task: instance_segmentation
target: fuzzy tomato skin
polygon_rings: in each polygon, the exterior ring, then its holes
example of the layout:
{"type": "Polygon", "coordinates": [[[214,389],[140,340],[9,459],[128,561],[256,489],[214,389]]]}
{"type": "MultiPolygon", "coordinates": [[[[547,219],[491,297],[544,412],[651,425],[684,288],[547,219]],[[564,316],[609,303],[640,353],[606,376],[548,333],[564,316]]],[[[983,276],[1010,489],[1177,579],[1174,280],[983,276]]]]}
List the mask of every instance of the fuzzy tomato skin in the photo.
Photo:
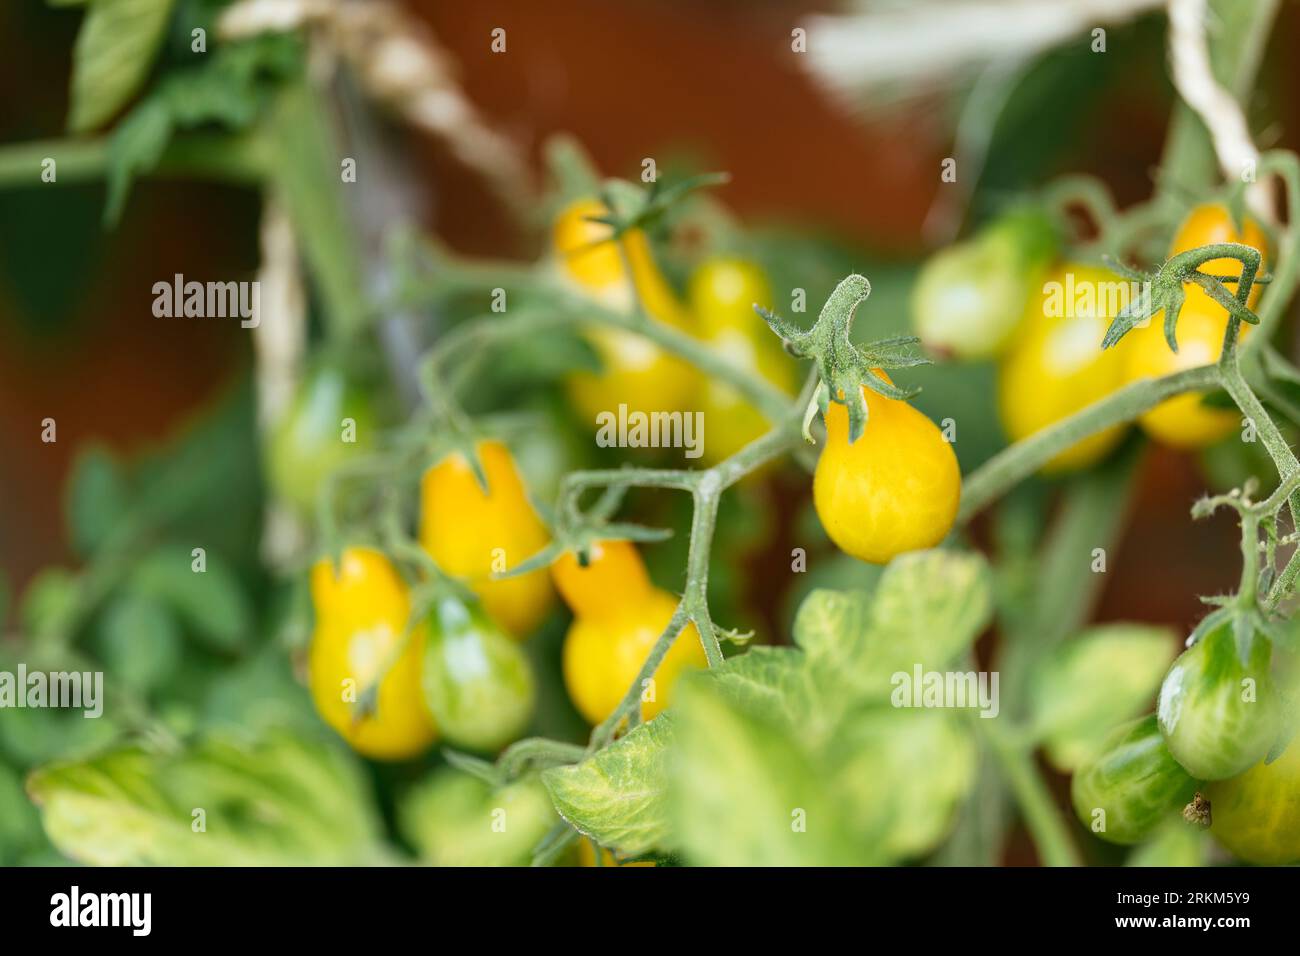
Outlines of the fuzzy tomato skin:
{"type": "Polygon", "coordinates": [[[1300,861],[1300,740],[1295,740],[1272,764],[1259,763],[1240,776],[1210,784],[1206,790],[1212,806],[1211,832],[1218,842],[1240,859],[1260,865],[1282,865],[1300,861]]]}
{"type": "Polygon", "coordinates": [[[443,571],[462,580],[480,598],[490,617],[521,641],[533,633],[554,601],[549,579],[544,569],[500,580],[490,578],[494,571],[503,571],[526,560],[546,545],[550,536],[529,501],[526,488],[505,444],[487,439],[476,446],[489,489],[485,495],[465,457],[457,452],[448,455],[425,472],[421,486],[420,542],[443,571]]]}
{"type": "Polygon", "coordinates": [[[1260,635],[1255,639],[1248,666],[1241,666],[1230,625],[1214,629],[1181,655],[1171,667],[1160,690],[1157,711],[1160,727],[1171,753],[1188,772],[1200,780],[1220,780],[1236,776],[1262,760],[1277,736],[1279,713],[1278,699],[1269,671],[1271,644],[1260,635]]]}
{"type": "Polygon", "coordinates": [[[317,562],[311,570],[311,588],[316,620],[308,661],[309,685],[317,711],[360,754],[382,760],[402,760],[424,752],[436,740],[436,728],[425,707],[420,686],[420,669],[424,643],[424,629],[415,627],[404,649],[385,673],[384,668],[406,632],[410,610],[408,591],[387,557],[375,549],[354,547],[342,551],[337,574],[328,558],[317,562]],[[358,716],[357,704],[345,698],[345,681],[352,681],[353,698],[360,702],[363,692],[380,679],[374,713],[358,716]]]}
{"type": "Polygon", "coordinates": [[[422,678],[425,700],[441,732],[449,743],[491,753],[520,737],[532,716],[537,691],[530,663],[521,648],[492,620],[478,602],[467,602],[449,594],[438,599],[429,615],[422,678]]]}
{"type": "Polygon", "coordinates": [[[814,507],[829,537],[844,552],[869,563],[884,564],[900,553],[935,546],[945,537],[955,521],[960,498],[961,478],[956,456],[937,426],[909,403],[885,397],[863,387],[869,415],[864,433],[850,445],[848,411],[842,404],[832,401],[826,416],[827,437],[814,473],[814,507]]]}
{"type": "MultiPolygon", "coordinates": [[[[566,636],[562,654],[564,681],[570,697],[580,714],[592,724],[597,724],[613,712],[635,679],[655,643],[675,612],[678,600],[663,590],[654,589],[616,612],[598,616],[576,616],[566,636]]],[[[689,622],[675,639],[654,676],[654,700],[642,700],[643,719],[652,719],[671,703],[673,687],[684,670],[707,666],[698,629],[689,622]]]]}
{"type": "MultiPolygon", "coordinates": [[[[998,371],[998,404],[1003,425],[1011,441],[1020,441],[1109,395],[1123,384],[1123,343],[1103,352],[1101,343],[1119,304],[1128,300],[1112,293],[1120,279],[1105,269],[1070,263],[1044,276],[1043,286],[1030,297],[1023,326],[998,371]],[[1077,291],[1073,300],[1068,295],[1069,288],[1077,291]]],[[[1126,427],[1115,426],[1086,437],[1048,461],[1042,471],[1049,473],[1070,471],[1088,467],[1106,456],[1120,441],[1126,427]]]]}
{"type": "MultiPolygon", "coordinates": [[[[571,203],[557,218],[552,229],[552,246],[560,277],[574,289],[608,307],[626,312],[638,300],[651,317],[686,332],[691,327],[687,314],[655,262],[646,236],[639,230],[631,230],[621,238],[623,255],[612,238],[612,229],[608,224],[592,221],[592,217],[608,215],[607,207],[595,198],[571,203]],[[630,265],[630,271],[624,267],[623,254],[630,265]]],[[[624,330],[601,327],[588,330],[585,334],[603,364],[600,372],[576,371],[566,379],[566,393],[581,418],[594,425],[600,413],[616,411],[619,403],[646,414],[688,410],[699,380],[693,367],[641,336],[624,330]]]]}
{"type": "Polygon", "coordinates": [[[1079,820],[1098,836],[1108,842],[1125,845],[1140,842],[1164,820],[1176,816],[1180,808],[1195,795],[1195,782],[1172,756],[1166,747],[1154,715],[1150,715],[1116,730],[1094,758],[1076,771],[1071,785],[1071,801],[1079,820]]]}

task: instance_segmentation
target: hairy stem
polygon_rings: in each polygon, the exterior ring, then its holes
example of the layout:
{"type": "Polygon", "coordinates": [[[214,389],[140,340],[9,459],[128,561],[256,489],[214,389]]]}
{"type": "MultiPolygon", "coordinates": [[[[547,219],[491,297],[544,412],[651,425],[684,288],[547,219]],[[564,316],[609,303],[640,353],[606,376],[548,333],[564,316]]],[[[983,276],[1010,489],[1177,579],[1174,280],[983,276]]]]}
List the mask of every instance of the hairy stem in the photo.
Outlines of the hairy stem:
{"type": "Polygon", "coordinates": [[[1022,480],[1038,470],[1049,460],[1082,439],[1112,426],[1128,423],[1166,398],[1186,392],[1210,389],[1220,384],[1219,370],[1214,366],[1203,366],[1155,379],[1145,379],[1134,382],[1051,426],[1003,450],[967,476],[963,483],[958,523],[963,525],[986,506],[1022,480]]]}

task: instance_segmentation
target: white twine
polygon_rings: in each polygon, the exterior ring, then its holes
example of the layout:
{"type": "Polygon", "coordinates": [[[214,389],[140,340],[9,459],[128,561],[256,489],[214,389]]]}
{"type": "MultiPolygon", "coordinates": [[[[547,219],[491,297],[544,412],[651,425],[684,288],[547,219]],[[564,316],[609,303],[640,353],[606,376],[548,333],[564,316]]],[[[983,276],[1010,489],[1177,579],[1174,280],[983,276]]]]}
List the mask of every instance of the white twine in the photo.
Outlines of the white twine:
{"type": "MultiPolygon", "coordinates": [[[[1229,180],[1239,180],[1248,175],[1254,180],[1259,156],[1239,102],[1215,80],[1211,66],[1206,35],[1207,0],[1168,0],[1170,58],[1174,82],[1180,96],[1199,116],[1209,131],[1222,173],[1229,180]]],[[[1275,222],[1274,204],[1271,187],[1263,181],[1254,181],[1248,188],[1246,198],[1253,212],[1269,223],[1275,222]]]]}
{"type": "Polygon", "coordinates": [[[533,199],[533,179],[517,144],[489,127],[456,83],[452,65],[427,28],[396,4],[374,0],[241,0],[225,10],[218,22],[218,35],[228,39],[243,38],[262,33],[309,28],[353,68],[364,91],[413,125],[439,137],[461,163],[483,175],[497,195],[517,213],[526,213],[533,199]]]}

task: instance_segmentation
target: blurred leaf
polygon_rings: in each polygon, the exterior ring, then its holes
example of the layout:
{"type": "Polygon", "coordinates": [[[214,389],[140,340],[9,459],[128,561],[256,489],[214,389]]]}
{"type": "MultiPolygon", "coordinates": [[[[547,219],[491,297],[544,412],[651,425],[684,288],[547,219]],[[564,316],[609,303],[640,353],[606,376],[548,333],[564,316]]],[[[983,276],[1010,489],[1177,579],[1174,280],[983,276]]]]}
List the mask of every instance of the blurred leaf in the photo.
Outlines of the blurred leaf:
{"type": "Polygon", "coordinates": [[[268,644],[255,655],[235,665],[222,669],[209,683],[200,714],[202,720],[211,726],[225,725],[244,728],[268,726],[315,725],[318,719],[306,688],[294,678],[290,659],[279,646],[268,644]]]}
{"type": "Polygon", "coordinates": [[[182,653],[181,639],[176,621],[163,604],[144,596],[128,593],[115,598],[104,613],[98,624],[97,647],[110,679],[119,680],[137,691],[148,692],[166,683],[175,671],[182,653]]]}
{"type": "Polygon", "coordinates": [[[27,790],[39,808],[46,832],[59,850],[77,861],[97,865],[337,865],[373,861],[378,834],[367,791],[352,759],[334,746],[284,733],[269,733],[257,739],[235,734],[213,735],[177,753],[159,753],[137,746],[120,748],[90,760],[49,765],[28,778],[27,790]],[[205,811],[204,829],[199,830],[195,810],[205,811]]]}
{"type": "Polygon", "coordinates": [[[38,817],[22,788],[21,780],[16,771],[0,759],[0,865],[7,866],[16,865],[21,854],[30,847],[41,842],[38,817]]]}
{"type": "Polygon", "coordinates": [[[1209,846],[1208,833],[1199,826],[1179,819],[1171,821],[1161,827],[1151,839],[1134,849],[1125,864],[1129,867],[1197,867],[1206,865],[1209,846]]]}
{"type": "Polygon", "coordinates": [[[541,776],[557,810],[566,821],[601,845],[633,856],[665,845],[669,836],[665,791],[668,781],[667,760],[673,725],[673,714],[667,713],[639,726],[618,741],[577,765],[548,769],[541,776]]]}
{"type": "Polygon", "coordinates": [[[29,582],[23,595],[19,616],[22,628],[31,637],[65,634],[74,618],[81,585],[78,576],[65,568],[49,567],[42,570],[29,582]]]}
{"type": "MultiPolygon", "coordinates": [[[[301,64],[301,43],[291,34],[266,34],[244,41],[222,45],[199,66],[171,73],[117,125],[109,145],[105,223],[111,226],[119,220],[133,178],[156,167],[176,132],[214,123],[234,131],[249,126],[259,115],[276,83],[295,72],[301,64]]],[[[113,2],[143,2],[139,0],[113,0],[113,2]]]]}
{"type": "Polygon", "coordinates": [[[807,596],[796,617],[794,641],[808,653],[810,662],[820,681],[845,684],[856,698],[880,699],[889,695],[891,675],[900,671],[911,673],[916,664],[929,669],[941,668],[969,648],[987,623],[992,609],[990,575],[981,555],[940,549],[901,555],[887,566],[873,592],[816,590],[807,596]]]}
{"type": "Polygon", "coordinates": [[[776,866],[827,865],[871,862],[855,856],[852,845],[845,838],[845,823],[823,776],[789,731],[731,703],[719,692],[715,682],[700,680],[682,684],[678,692],[676,765],[670,775],[670,805],[677,842],[693,864],[721,866],[776,866]]]}
{"type": "Polygon", "coordinates": [[[189,629],[217,651],[232,652],[247,646],[252,630],[252,611],[240,582],[220,557],[209,551],[205,558],[205,572],[194,572],[190,550],[180,546],[162,546],[146,555],[132,570],[129,584],[133,592],[166,604],[181,618],[189,629]]]}
{"type": "Polygon", "coordinates": [[[111,118],[139,89],[148,74],[162,42],[174,0],[92,0],[77,36],[73,57],[70,113],[68,123],[71,132],[80,133],[96,128],[111,118]]]}
{"type": "Polygon", "coordinates": [[[1113,624],[1093,628],[1058,647],[1036,670],[1030,679],[1029,699],[1033,729],[1045,740],[1046,752],[1053,765],[1064,771],[1072,771],[1097,753],[1112,729],[1140,715],[1153,699],[1164,676],[1179,650],[1176,635],[1167,628],[1130,624],[1113,624]]]}
{"type": "Polygon", "coordinates": [[[406,795],[398,806],[399,830],[417,850],[422,861],[436,866],[524,866],[531,860],[533,849],[558,821],[544,787],[535,777],[522,779],[496,790],[473,776],[449,768],[441,770],[406,795]]]}
{"type": "Polygon", "coordinates": [[[978,751],[968,725],[952,714],[934,710],[903,710],[880,706],[854,715],[836,736],[828,759],[838,770],[833,785],[837,803],[852,810],[846,816],[862,842],[891,861],[916,858],[935,848],[954,826],[957,810],[975,784],[978,751]]]}
{"type": "Polygon", "coordinates": [[[130,504],[125,477],[117,460],[105,447],[93,446],[80,452],[73,464],[67,487],[66,505],[67,521],[73,545],[80,556],[87,557],[106,539],[130,504]]]}

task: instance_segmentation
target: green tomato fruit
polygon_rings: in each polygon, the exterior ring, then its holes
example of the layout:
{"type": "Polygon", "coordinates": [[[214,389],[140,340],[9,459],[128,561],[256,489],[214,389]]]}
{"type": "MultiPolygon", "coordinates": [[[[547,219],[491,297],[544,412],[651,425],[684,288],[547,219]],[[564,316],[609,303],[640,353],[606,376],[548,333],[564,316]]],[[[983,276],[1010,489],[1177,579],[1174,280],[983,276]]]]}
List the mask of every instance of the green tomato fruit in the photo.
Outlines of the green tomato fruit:
{"type": "Polygon", "coordinates": [[[1210,831],[1217,841],[1237,857],[1248,862],[1265,865],[1281,865],[1300,861],[1300,738],[1296,738],[1276,760],[1269,764],[1259,763],[1241,776],[1210,784],[1206,791],[1211,803],[1212,821],[1210,831]]]}
{"type": "Polygon", "coordinates": [[[969,360],[993,358],[1003,353],[1024,316],[1028,299],[1056,251],[1056,237],[1050,223],[1037,210],[1023,209],[1005,215],[968,240],[954,244],[931,257],[922,268],[910,299],[914,329],[929,350],[969,360]]]}
{"type": "Polygon", "coordinates": [[[428,632],[421,680],[426,703],[441,734],[451,743],[480,751],[494,751],[518,738],[531,719],[536,697],[535,682],[528,659],[518,643],[510,639],[477,602],[467,602],[455,596],[444,596],[438,600],[427,621],[428,632]]]}
{"type": "Polygon", "coordinates": [[[1195,782],[1173,757],[1165,745],[1155,715],[1151,715],[1117,729],[1095,757],[1076,772],[1072,782],[1072,802],[1079,819],[1100,838],[1112,843],[1128,845],[1142,841],[1163,821],[1173,816],[1194,796],[1195,782]]]}
{"type": "Polygon", "coordinates": [[[275,493],[305,513],[313,513],[319,491],[327,477],[345,463],[366,453],[375,444],[377,417],[373,401],[366,390],[335,365],[322,363],[308,373],[301,383],[286,414],[274,427],[267,453],[268,478],[275,493]]]}
{"type": "Polygon", "coordinates": [[[1279,698],[1268,671],[1272,645],[1261,635],[1255,635],[1246,666],[1242,666],[1230,625],[1214,629],[1175,660],[1162,684],[1157,707],[1159,725],[1171,753],[1188,772],[1200,780],[1221,780],[1241,774],[1264,758],[1277,735],[1279,724],[1279,698]]]}

